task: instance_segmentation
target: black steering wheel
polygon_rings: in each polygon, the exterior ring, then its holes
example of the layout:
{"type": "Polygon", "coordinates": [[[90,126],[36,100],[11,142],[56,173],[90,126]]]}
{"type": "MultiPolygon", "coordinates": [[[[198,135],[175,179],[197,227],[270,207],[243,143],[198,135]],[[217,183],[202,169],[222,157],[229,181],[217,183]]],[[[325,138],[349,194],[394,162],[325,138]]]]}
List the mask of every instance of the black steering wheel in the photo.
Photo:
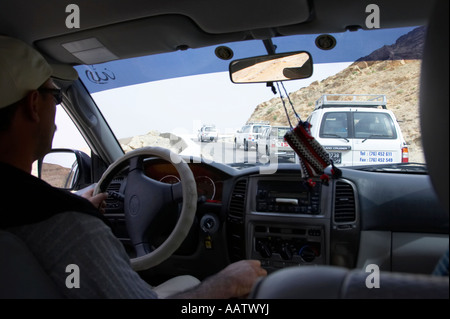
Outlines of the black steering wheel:
{"type": "Polygon", "coordinates": [[[194,177],[187,163],[178,155],[167,149],[159,147],[146,147],[129,152],[110,165],[104,173],[94,189],[94,195],[105,191],[113,178],[127,166],[129,167],[124,194],[124,210],[127,229],[132,243],[135,249],[137,257],[131,259],[131,264],[136,271],[145,270],[155,266],[167,259],[178,249],[190,231],[195,216],[197,205],[197,189],[194,177]],[[182,201],[181,212],[177,222],[171,233],[165,241],[155,249],[151,249],[145,234],[148,228],[163,207],[171,203],[182,201]],[[146,176],[143,170],[144,159],[150,156],[155,156],[170,162],[174,165],[180,176],[181,183],[175,184],[167,184],[152,179],[146,176]]]}

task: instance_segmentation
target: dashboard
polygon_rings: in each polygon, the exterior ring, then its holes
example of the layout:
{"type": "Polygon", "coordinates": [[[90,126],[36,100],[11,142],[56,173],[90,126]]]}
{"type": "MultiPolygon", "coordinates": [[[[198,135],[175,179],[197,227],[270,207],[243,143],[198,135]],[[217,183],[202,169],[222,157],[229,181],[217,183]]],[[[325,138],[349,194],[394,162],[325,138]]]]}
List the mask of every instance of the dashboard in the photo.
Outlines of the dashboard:
{"type": "MultiPolygon", "coordinates": [[[[198,200],[196,216],[190,233],[176,253],[166,261],[146,272],[174,274],[189,273],[200,278],[213,274],[232,262],[244,259],[258,259],[269,272],[285,267],[309,265],[335,265],[350,268],[361,267],[369,260],[379,259],[380,268],[394,268],[395,253],[398,266],[409,268],[412,264],[401,254],[394,252],[395,246],[404,247],[405,243],[424,254],[440,255],[442,246],[448,244],[448,214],[439,207],[438,201],[433,192],[427,175],[374,173],[342,168],[342,177],[325,182],[320,179],[303,179],[297,164],[281,164],[276,172],[265,174],[257,167],[238,170],[216,163],[188,163],[197,182],[198,200]],[[430,218],[423,211],[432,212],[436,218],[430,218]],[[416,241],[422,244],[416,247],[416,241]],[[385,246],[380,250],[381,242],[385,246]]],[[[126,246],[129,240],[126,229],[122,197],[113,195],[123,192],[126,186],[126,172],[124,171],[113,180],[108,188],[107,209],[105,215],[114,225],[113,230],[126,246]]],[[[157,158],[145,160],[143,170],[147,177],[168,184],[177,184],[180,177],[174,166],[168,162],[157,158]]]]}

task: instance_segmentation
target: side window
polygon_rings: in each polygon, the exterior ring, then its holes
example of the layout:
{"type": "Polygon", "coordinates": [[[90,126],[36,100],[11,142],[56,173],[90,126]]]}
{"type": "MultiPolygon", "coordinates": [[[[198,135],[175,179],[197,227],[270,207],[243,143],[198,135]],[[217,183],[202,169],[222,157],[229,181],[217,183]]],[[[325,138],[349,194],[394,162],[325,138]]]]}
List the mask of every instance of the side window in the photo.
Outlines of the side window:
{"type": "MultiPolygon", "coordinates": [[[[56,109],[55,122],[57,128],[53,138],[52,149],[61,148],[74,149],[82,151],[89,155],[90,153],[90,149],[83,137],[67,113],[61,105],[58,105],[56,109]]],[[[37,161],[33,165],[33,169],[32,174],[37,177],[37,161]]]]}
{"type": "Polygon", "coordinates": [[[250,127],[249,126],[245,126],[242,131],[244,133],[248,133],[250,129],[250,127]]]}
{"type": "Polygon", "coordinates": [[[75,125],[62,106],[58,106],[57,109],[55,120],[57,127],[54,137],[53,142],[53,148],[67,148],[80,150],[90,155],[90,149],[87,144],[85,140],[75,125]]]}
{"type": "Polygon", "coordinates": [[[347,120],[348,116],[348,112],[330,112],[324,114],[320,128],[320,137],[324,138],[349,137],[348,121],[347,120]]]}

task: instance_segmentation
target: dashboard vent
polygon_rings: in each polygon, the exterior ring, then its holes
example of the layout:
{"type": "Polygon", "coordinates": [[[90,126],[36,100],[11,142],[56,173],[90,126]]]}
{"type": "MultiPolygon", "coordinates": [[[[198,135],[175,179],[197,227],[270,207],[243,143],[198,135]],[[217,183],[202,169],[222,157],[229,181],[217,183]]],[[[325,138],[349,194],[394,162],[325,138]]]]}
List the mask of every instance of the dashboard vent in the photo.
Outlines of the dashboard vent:
{"type": "Polygon", "coordinates": [[[123,180],[125,180],[122,178],[114,178],[108,186],[107,189],[108,196],[106,200],[107,209],[108,213],[114,213],[123,212],[123,196],[120,192],[123,180]]]}
{"type": "Polygon", "coordinates": [[[111,197],[111,193],[119,193],[120,191],[123,180],[123,178],[116,178],[111,181],[107,188],[107,192],[109,192],[109,195],[107,200],[115,200],[116,198],[111,197]]]}
{"type": "Polygon", "coordinates": [[[114,182],[114,181],[108,186],[107,190],[110,191],[114,191],[118,192],[120,191],[121,183],[119,182],[114,182]]]}
{"type": "Polygon", "coordinates": [[[356,219],[356,212],[355,197],[354,193],[353,188],[350,184],[343,182],[338,181],[336,184],[335,193],[334,221],[338,223],[345,223],[354,222],[356,219]]]}
{"type": "Polygon", "coordinates": [[[239,180],[236,184],[234,188],[233,192],[231,196],[229,212],[229,217],[241,219],[242,220],[244,216],[245,210],[246,189],[247,185],[247,180],[243,179],[245,180],[239,180]]]}
{"type": "Polygon", "coordinates": [[[245,205],[246,197],[247,179],[241,179],[235,184],[234,189],[231,195],[230,206],[228,212],[228,225],[227,230],[228,246],[230,259],[234,262],[245,258],[245,230],[244,223],[245,205]]]}

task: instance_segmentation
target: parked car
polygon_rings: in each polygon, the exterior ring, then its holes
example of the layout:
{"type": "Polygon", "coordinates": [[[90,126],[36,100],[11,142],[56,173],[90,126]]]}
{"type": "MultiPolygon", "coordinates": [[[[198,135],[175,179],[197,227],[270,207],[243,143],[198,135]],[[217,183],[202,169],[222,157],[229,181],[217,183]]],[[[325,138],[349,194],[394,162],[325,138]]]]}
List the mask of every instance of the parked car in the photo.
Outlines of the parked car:
{"type": "Polygon", "coordinates": [[[265,128],[261,134],[256,145],[257,152],[261,155],[265,155],[269,157],[274,156],[280,158],[284,158],[291,159],[295,158],[295,152],[285,140],[284,137],[287,132],[292,129],[288,126],[270,126],[272,127],[265,128]]]}
{"type": "Polygon", "coordinates": [[[306,120],[311,124],[311,134],[329,153],[330,157],[337,166],[345,166],[368,165],[388,163],[403,163],[408,162],[408,147],[394,113],[386,108],[387,100],[385,95],[377,94],[328,94],[322,96],[316,103],[315,109],[306,120]]]}
{"type": "Polygon", "coordinates": [[[242,145],[245,151],[247,151],[252,147],[256,147],[259,139],[261,135],[264,130],[270,128],[270,125],[267,123],[249,123],[244,125],[241,129],[236,132],[234,140],[234,146],[237,150],[242,145]]]}
{"type": "Polygon", "coordinates": [[[218,132],[215,126],[211,125],[206,125],[202,126],[198,133],[198,141],[203,142],[208,141],[213,142],[217,142],[218,140],[218,132]]]}
{"type": "MultiPolygon", "coordinates": [[[[152,286],[173,277],[188,274],[203,280],[235,261],[256,258],[270,274],[255,285],[248,298],[269,305],[271,317],[292,316],[309,299],[373,298],[390,299],[432,298],[449,299],[448,276],[431,275],[449,245],[449,191],[448,0],[378,0],[374,2],[322,0],[172,1],[78,1],[80,25],[72,24],[78,16],[66,12],[66,3],[58,0],[34,1],[0,1],[0,33],[16,37],[35,47],[56,67],[76,70],[79,79],[72,81],[54,80],[64,93],[62,103],[57,109],[57,127],[53,148],[82,149],[90,158],[80,157],[76,166],[90,168],[79,172],[69,189],[74,192],[83,190],[87,181],[97,192],[104,191],[109,193],[104,217],[110,221],[112,232],[121,242],[138,274],[152,286]],[[345,150],[328,149],[342,154],[339,172],[327,167],[322,175],[303,179],[299,163],[253,163],[240,154],[258,142],[258,134],[269,125],[256,124],[245,126],[235,138],[204,146],[216,156],[212,161],[195,155],[199,145],[189,140],[200,125],[213,116],[232,133],[256,111],[268,118],[286,116],[264,106],[271,99],[287,102],[283,87],[289,92],[295,109],[311,102],[311,95],[301,95],[306,87],[311,87],[317,95],[367,91],[383,94],[387,88],[398,87],[416,107],[414,112],[421,121],[413,130],[425,154],[423,163],[404,162],[403,142],[394,117],[387,109],[358,108],[358,113],[346,108],[319,108],[311,120],[314,136],[328,147],[351,147],[351,152],[377,151],[392,152],[391,161],[363,163],[347,160],[345,150]],[[356,128],[366,117],[385,125],[383,133],[356,128]],[[420,74],[407,89],[399,88],[410,78],[410,73],[392,73],[413,65],[420,74]],[[410,34],[425,26],[426,41],[418,43],[421,38],[410,34]],[[380,82],[361,81],[361,76],[379,74],[380,82]],[[332,80],[339,71],[347,80],[340,86],[332,80]],[[272,306],[272,299],[303,299],[300,303],[281,300],[272,306]],[[153,193],[166,200],[153,206],[153,193]],[[376,58],[352,63],[376,51],[376,58]],[[173,139],[165,132],[174,132],[180,139],[173,139]],[[331,126],[341,120],[345,121],[332,130],[331,126]],[[145,217],[156,216],[149,225],[145,217]]],[[[42,296],[37,274],[47,274],[40,259],[32,263],[14,262],[22,250],[0,239],[1,249],[0,268],[0,291],[5,298],[22,298],[27,292],[42,296]]],[[[166,316],[180,317],[180,306],[194,306],[192,299],[161,309],[166,316]]],[[[369,307],[370,314],[385,315],[386,307],[369,307]]],[[[337,304],[333,312],[346,316],[352,311],[337,304]]],[[[416,303],[401,303],[403,315],[409,309],[418,310],[416,303]]],[[[242,300],[227,300],[228,305],[245,304],[242,300]]],[[[32,250],[16,236],[21,248],[32,250]]],[[[50,235],[59,246],[65,243],[50,235]]],[[[16,213],[0,209],[3,215],[16,213]]]]}

